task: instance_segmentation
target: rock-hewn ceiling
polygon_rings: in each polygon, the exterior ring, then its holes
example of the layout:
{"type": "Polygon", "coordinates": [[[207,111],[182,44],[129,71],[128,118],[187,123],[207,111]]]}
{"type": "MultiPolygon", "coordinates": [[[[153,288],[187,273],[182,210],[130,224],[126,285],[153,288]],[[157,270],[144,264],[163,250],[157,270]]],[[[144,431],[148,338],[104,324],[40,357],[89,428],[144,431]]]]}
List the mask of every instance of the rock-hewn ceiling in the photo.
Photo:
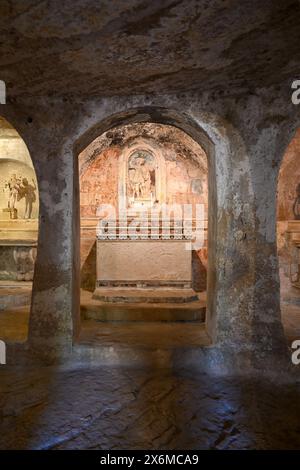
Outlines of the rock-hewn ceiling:
{"type": "Polygon", "coordinates": [[[201,91],[221,89],[234,90],[275,84],[296,78],[300,71],[300,2],[295,0],[69,0],[0,0],[0,79],[6,80],[10,96],[75,94],[82,95],[115,95],[139,93],[168,92],[197,89],[201,91]]]}

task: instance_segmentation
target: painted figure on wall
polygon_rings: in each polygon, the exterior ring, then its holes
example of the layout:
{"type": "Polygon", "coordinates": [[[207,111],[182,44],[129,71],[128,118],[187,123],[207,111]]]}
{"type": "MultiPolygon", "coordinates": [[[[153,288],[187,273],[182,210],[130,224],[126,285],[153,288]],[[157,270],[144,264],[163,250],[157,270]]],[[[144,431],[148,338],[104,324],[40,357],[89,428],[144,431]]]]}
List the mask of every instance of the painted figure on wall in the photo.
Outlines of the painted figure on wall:
{"type": "Polygon", "coordinates": [[[135,200],[151,200],[154,198],[155,186],[155,176],[154,159],[152,155],[148,153],[139,151],[140,152],[136,152],[130,157],[128,167],[128,189],[129,195],[135,200]]]}
{"type": "Polygon", "coordinates": [[[16,174],[12,174],[10,179],[7,185],[9,189],[9,195],[8,208],[12,210],[15,210],[19,192],[20,184],[21,183],[20,178],[17,178],[16,174]]]}
{"type": "Polygon", "coordinates": [[[36,196],[35,192],[37,188],[35,183],[33,179],[32,180],[33,185],[28,182],[27,178],[23,178],[22,183],[19,188],[18,195],[18,200],[25,198],[25,211],[24,218],[26,219],[30,219],[32,215],[33,204],[36,200],[36,196]]]}
{"type": "Polygon", "coordinates": [[[293,205],[293,213],[296,220],[300,220],[300,182],[297,186],[296,191],[296,198],[293,205]]]}
{"type": "Polygon", "coordinates": [[[139,158],[135,160],[135,165],[133,169],[130,173],[130,182],[134,198],[145,198],[150,197],[151,181],[150,172],[143,158],[139,158]]]}
{"type": "Polygon", "coordinates": [[[31,219],[33,209],[33,205],[36,200],[36,192],[37,188],[34,179],[32,179],[32,184],[29,183],[26,177],[17,176],[16,174],[12,174],[9,180],[4,186],[9,189],[8,197],[8,201],[7,206],[11,213],[11,218],[17,218],[17,203],[24,198],[25,202],[25,208],[24,219],[31,219]]]}

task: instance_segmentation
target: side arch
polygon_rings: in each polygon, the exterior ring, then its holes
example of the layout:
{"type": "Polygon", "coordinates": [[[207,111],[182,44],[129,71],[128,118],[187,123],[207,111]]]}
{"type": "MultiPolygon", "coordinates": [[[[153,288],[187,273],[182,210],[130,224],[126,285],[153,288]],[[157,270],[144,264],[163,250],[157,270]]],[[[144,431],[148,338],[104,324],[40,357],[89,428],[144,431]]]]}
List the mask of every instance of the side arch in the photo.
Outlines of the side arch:
{"type": "MultiPolygon", "coordinates": [[[[34,161],[24,139],[7,118],[0,116],[0,123],[0,240],[1,258],[0,281],[13,287],[12,291],[8,290],[6,296],[3,300],[3,311],[8,310],[7,316],[10,309],[13,316],[7,318],[9,324],[13,324],[8,333],[8,341],[15,342],[24,342],[27,338],[27,333],[31,316],[27,309],[32,309],[34,287],[30,288],[28,282],[34,281],[39,229],[39,183],[34,161]],[[14,312],[15,306],[20,306],[24,310],[23,314],[14,312]]],[[[1,335],[4,339],[6,330],[5,324],[1,335]]]]}

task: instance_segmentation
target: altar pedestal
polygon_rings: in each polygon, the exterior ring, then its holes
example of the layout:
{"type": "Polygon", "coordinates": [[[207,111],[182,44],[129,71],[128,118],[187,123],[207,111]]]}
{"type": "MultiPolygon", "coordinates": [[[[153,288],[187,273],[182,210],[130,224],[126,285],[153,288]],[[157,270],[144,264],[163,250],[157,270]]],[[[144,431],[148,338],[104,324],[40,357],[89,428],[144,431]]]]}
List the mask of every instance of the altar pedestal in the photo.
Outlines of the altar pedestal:
{"type": "Polygon", "coordinates": [[[186,249],[186,240],[101,240],[97,239],[97,276],[96,287],[92,297],[83,308],[86,317],[104,321],[108,320],[123,321],[205,321],[205,298],[200,299],[192,287],[192,262],[191,251],[186,249]]]}
{"type": "Polygon", "coordinates": [[[0,281],[32,281],[37,249],[38,222],[35,218],[30,220],[0,220],[0,281]]]}
{"type": "Polygon", "coordinates": [[[103,300],[105,296],[108,301],[114,301],[114,297],[120,300],[120,295],[123,300],[138,301],[154,303],[157,298],[159,302],[180,302],[196,300],[197,296],[191,287],[192,283],[192,274],[191,251],[186,250],[186,240],[97,240],[97,284],[93,297],[103,300]]]}

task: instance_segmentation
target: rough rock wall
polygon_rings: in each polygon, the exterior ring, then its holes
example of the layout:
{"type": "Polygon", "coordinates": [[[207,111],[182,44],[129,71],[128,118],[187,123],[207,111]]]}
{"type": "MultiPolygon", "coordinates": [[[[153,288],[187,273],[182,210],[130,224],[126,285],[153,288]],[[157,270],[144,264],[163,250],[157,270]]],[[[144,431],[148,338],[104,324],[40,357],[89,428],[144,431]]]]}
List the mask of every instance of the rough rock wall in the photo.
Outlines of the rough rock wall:
{"type": "Polygon", "coordinates": [[[1,1],[0,65],[2,70],[1,78],[9,84],[13,96],[51,96],[61,94],[80,97],[105,96],[156,93],[177,93],[181,90],[212,91],[224,90],[228,93],[242,92],[247,88],[270,87],[299,74],[299,25],[300,5],[298,0],[226,0],[167,0],[155,1],[133,0],[122,1],[52,0],[47,2],[23,1],[1,1]]]}

